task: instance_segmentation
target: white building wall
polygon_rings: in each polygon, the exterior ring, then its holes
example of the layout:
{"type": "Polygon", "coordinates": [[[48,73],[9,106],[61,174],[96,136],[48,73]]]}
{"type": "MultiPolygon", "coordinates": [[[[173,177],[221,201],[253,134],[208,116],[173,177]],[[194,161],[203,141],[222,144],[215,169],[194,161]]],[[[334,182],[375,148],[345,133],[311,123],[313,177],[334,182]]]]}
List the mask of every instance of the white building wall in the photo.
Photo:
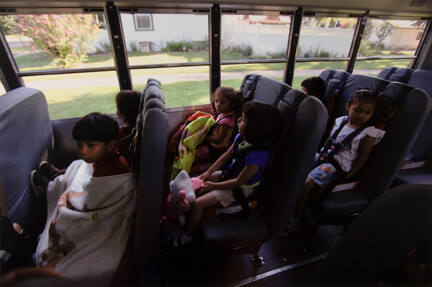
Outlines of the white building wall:
{"type": "MultiPolygon", "coordinates": [[[[133,14],[121,14],[121,19],[125,37],[125,43],[128,51],[132,48],[130,46],[131,42],[136,44],[139,42],[154,42],[156,51],[157,50],[163,49],[168,41],[202,41],[208,39],[208,17],[205,15],[189,15],[167,14],[152,14],[153,24],[153,30],[149,31],[136,31],[134,21],[133,14]]],[[[99,42],[109,42],[108,34],[106,30],[101,37],[99,42]]]]}

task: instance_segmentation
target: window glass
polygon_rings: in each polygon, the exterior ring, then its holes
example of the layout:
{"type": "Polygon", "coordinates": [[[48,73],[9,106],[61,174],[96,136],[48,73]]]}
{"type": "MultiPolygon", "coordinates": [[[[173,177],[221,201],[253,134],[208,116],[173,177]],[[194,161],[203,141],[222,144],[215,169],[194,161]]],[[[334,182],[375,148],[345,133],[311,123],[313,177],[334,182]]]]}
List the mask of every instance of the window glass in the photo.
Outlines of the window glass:
{"type": "Polygon", "coordinates": [[[285,58],[286,54],[291,17],[287,16],[253,15],[239,15],[222,15],[221,32],[221,60],[264,59],[285,58]]]}
{"type": "Polygon", "coordinates": [[[315,76],[319,76],[323,70],[331,69],[341,71],[345,71],[348,61],[329,61],[327,62],[297,62],[295,66],[294,76],[293,81],[292,87],[297,89],[301,89],[301,83],[304,79],[315,76]]]}
{"type": "Polygon", "coordinates": [[[331,17],[303,17],[297,54],[297,57],[304,58],[341,58],[348,56],[355,29],[357,18],[331,17]]]}
{"type": "Polygon", "coordinates": [[[146,30],[153,30],[152,14],[134,14],[135,28],[137,31],[146,30]]]}
{"type": "Polygon", "coordinates": [[[47,98],[50,119],[68,118],[75,117],[79,117],[92,112],[111,113],[115,113],[115,96],[119,89],[117,77],[115,72],[95,72],[91,73],[85,73],[61,75],[22,77],[27,87],[35,88],[41,90],[47,98]]]}
{"type": "Polygon", "coordinates": [[[166,106],[169,107],[190,106],[195,105],[209,104],[209,66],[199,66],[197,67],[160,68],[154,69],[131,70],[133,89],[141,91],[145,88],[148,78],[153,78],[158,80],[162,83],[162,87],[165,97],[166,106]]]}
{"type": "Polygon", "coordinates": [[[422,34],[426,26],[427,20],[393,20],[369,19],[366,26],[361,43],[358,56],[413,56],[419,43],[422,34]]]}
{"type": "Polygon", "coordinates": [[[380,73],[379,72],[389,67],[392,67],[405,68],[409,67],[411,62],[412,62],[412,59],[387,59],[383,60],[373,60],[359,61],[357,60],[354,67],[354,73],[372,76],[376,76],[380,73]]]}
{"type": "Polygon", "coordinates": [[[261,75],[280,81],[282,80],[285,63],[270,63],[272,64],[264,63],[257,63],[253,64],[247,64],[225,65],[221,66],[221,86],[229,86],[239,90],[243,78],[249,74],[257,74],[261,75]]]}
{"type": "Polygon", "coordinates": [[[0,86],[0,96],[5,94],[6,92],[5,88],[4,88],[3,84],[1,85],[0,86]]]}
{"type": "Polygon", "coordinates": [[[103,24],[103,14],[44,14],[40,15],[24,15],[0,16],[0,19],[3,24],[2,29],[20,71],[41,70],[65,68],[86,68],[110,66],[114,66],[110,43],[107,30],[103,24]]]}
{"type": "Polygon", "coordinates": [[[208,15],[182,14],[132,14],[122,13],[121,17],[129,63],[131,65],[141,65],[198,62],[209,62],[208,49],[208,15]],[[137,25],[142,26],[149,25],[150,22],[152,29],[137,29],[137,25]],[[135,20],[144,17],[143,15],[147,15],[147,20],[135,20]]]}

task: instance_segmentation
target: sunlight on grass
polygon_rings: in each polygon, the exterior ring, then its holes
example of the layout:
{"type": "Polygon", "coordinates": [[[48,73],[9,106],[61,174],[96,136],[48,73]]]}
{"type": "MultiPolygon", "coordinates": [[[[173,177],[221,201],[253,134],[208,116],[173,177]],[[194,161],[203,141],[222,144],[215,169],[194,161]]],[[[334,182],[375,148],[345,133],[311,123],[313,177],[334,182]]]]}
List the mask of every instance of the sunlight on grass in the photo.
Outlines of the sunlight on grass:
{"type": "MultiPolygon", "coordinates": [[[[92,112],[111,113],[115,113],[115,96],[118,91],[118,87],[90,87],[86,89],[82,88],[58,89],[47,89],[43,91],[47,99],[50,117],[52,119],[79,117],[92,112]]],[[[166,84],[162,83],[162,89],[165,95],[166,103],[166,107],[192,106],[210,103],[209,90],[209,81],[190,81],[186,82],[172,83],[166,84]]],[[[223,81],[223,85],[232,87],[238,90],[243,79],[230,79],[223,81]]],[[[294,77],[293,88],[300,88],[300,84],[306,77],[294,77]]],[[[134,87],[137,91],[145,89],[145,83],[134,87]]]]}

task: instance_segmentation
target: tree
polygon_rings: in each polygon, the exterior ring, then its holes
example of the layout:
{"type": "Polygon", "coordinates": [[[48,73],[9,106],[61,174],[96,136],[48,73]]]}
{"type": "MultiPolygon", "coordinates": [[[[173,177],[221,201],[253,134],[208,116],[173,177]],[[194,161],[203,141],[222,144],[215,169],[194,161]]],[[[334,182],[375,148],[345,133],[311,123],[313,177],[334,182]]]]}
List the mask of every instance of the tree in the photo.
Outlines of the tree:
{"type": "Polygon", "coordinates": [[[53,15],[18,15],[14,24],[12,30],[19,35],[24,35],[33,39],[34,45],[48,53],[57,59],[60,67],[68,67],[77,62],[81,62],[87,57],[87,53],[92,49],[90,43],[95,40],[100,31],[98,24],[95,23],[93,15],[79,14],[53,15]]]}
{"type": "Polygon", "coordinates": [[[5,15],[1,15],[0,18],[0,28],[5,35],[10,34],[12,28],[15,22],[14,17],[15,16],[5,15]]]}
{"type": "Polygon", "coordinates": [[[377,48],[381,47],[382,44],[385,38],[389,36],[393,31],[394,27],[394,25],[387,21],[385,21],[382,23],[377,27],[375,32],[378,39],[377,44],[376,43],[377,48]]]}

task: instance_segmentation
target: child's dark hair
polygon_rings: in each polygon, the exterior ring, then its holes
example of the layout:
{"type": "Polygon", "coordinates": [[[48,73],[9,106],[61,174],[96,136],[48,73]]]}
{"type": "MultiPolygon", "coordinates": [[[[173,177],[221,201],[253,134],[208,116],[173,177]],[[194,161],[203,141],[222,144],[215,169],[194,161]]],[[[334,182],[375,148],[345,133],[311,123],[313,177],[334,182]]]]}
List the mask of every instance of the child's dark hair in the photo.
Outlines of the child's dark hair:
{"type": "Polygon", "coordinates": [[[276,139],[280,134],[281,129],[283,121],[282,117],[278,109],[271,105],[260,103],[255,101],[251,101],[246,103],[243,111],[246,122],[243,135],[247,142],[254,145],[262,145],[268,142],[276,139]]]}
{"type": "Polygon", "coordinates": [[[212,102],[214,102],[214,99],[216,92],[220,92],[230,103],[234,113],[236,117],[237,118],[241,116],[243,109],[243,98],[241,92],[234,89],[235,88],[221,86],[216,89],[212,96],[212,102]]]}
{"type": "Polygon", "coordinates": [[[378,98],[376,93],[370,90],[366,89],[359,89],[352,94],[347,103],[349,105],[350,105],[356,101],[364,103],[364,102],[371,103],[376,107],[378,102],[378,98]]]}
{"type": "Polygon", "coordinates": [[[115,120],[108,116],[100,113],[95,112],[87,115],[80,119],[74,126],[72,132],[73,139],[77,141],[99,141],[108,143],[116,138],[119,129],[118,124],[115,120]]]}
{"type": "Polygon", "coordinates": [[[138,110],[139,108],[140,96],[140,92],[131,90],[122,90],[116,94],[116,103],[117,109],[124,118],[126,124],[131,127],[135,126],[137,117],[139,112],[138,110]]]}
{"type": "Polygon", "coordinates": [[[321,101],[324,97],[326,86],[325,81],[320,77],[311,77],[302,81],[301,86],[305,88],[307,90],[307,94],[310,95],[314,96],[320,99],[321,101]]]}

